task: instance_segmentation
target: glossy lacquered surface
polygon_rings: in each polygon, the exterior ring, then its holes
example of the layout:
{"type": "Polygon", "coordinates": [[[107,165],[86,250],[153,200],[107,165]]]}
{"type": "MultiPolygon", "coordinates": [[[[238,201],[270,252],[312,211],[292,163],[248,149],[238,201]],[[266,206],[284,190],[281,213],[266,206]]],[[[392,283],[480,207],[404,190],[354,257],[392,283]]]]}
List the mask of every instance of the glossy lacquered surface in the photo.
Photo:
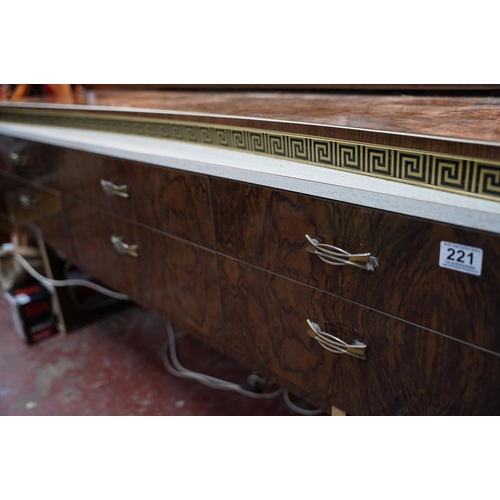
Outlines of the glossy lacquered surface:
{"type": "Polygon", "coordinates": [[[111,118],[125,127],[128,133],[136,133],[146,121],[168,120],[206,125],[270,131],[361,143],[495,161],[500,161],[500,96],[445,97],[408,95],[331,94],[278,92],[218,92],[92,91],[75,96],[74,105],[53,103],[51,98],[31,99],[19,103],[0,102],[0,119],[42,124],[89,128],[96,126],[94,119],[111,118]],[[57,115],[57,123],[51,121],[57,115]]]}
{"type": "Polygon", "coordinates": [[[160,233],[117,218],[77,202],[67,202],[79,261],[88,270],[108,285],[129,295],[131,299],[152,311],[162,315],[189,333],[201,338],[206,338],[210,345],[216,344],[222,337],[216,256],[212,252],[160,233]],[[138,245],[138,257],[118,253],[112,243],[111,236],[117,236],[129,245],[138,245]]]}
{"type": "Polygon", "coordinates": [[[151,227],[210,248],[214,247],[212,222],[210,207],[208,181],[206,177],[187,173],[176,170],[157,167],[69,149],[60,148],[56,163],[62,191],[67,195],[101,208],[125,218],[145,224],[151,227]],[[101,181],[124,187],[127,193],[127,197],[105,193],[101,181]]]}
{"type": "MultiPolygon", "coordinates": [[[[365,95],[352,92],[348,94],[264,92],[161,91],[109,91],[101,90],[77,97],[74,103],[85,106],[96,106],[120,108],[129,108],[217,115],[222,116],[283,121],[391,132],[471,139],[500,142],[500,97],[458,97],[395,95],[365,95]]],[[[34,101],[52,103],[54,98],[27,99],[27,103],[34,101]]]]}
{"type": "MultiPolygon", "coordinates": [[[[67,259],[72,260],[76,257],[71,228],[61,195],[9,177],[0,173],[0,194],[3,198],[7,211],[12,220],[22,223],[32,223],[40,230],[44,240],[64,255],[67,259]]],[[[34,240],[39,235],[28,227],[26,231],[34,240]]]]}
{"type": "Polygon", "coordinates": [[[488,84],[127,84],[123,85],[117,84],[86,84],[85,87],[89,89],[106,90],[133,90],[184,89],[197,90],[212,89],[225,90],[229,89],[248,90],[258,90],[262,89],[271,90],[279,90],[322,91],[365,91],[369,92],[375,90],[381,92],[408,91],[413,92],[417,91],[429,93],[439,91],[445,93],[457,92],[488,91],[493,94],[500,90],[500,85],[488,84]]]}
{"type": "Polygon", "coordinates": [[[500,239],[496,236],[388,213],[220,179],[211,179],[217,246],[219,252],[411,322],[500,353],[500,340],[496,326],[500,320],[500,273],[497,263],[500,258],[500,239]],[[379,265],[373,272],[349,266],[339,267],[329,265],[307,251],[310,246],[304,235],[309,235],[322,243],[333,245],[353,254],[369,253],[378,258],[379,265]],[[442,240],[483,249],[483,269],[480,277],[440,267],[440,250],[442,240]]]}
{"type": "Polygon", "coordinates": [[[495,332],[499,317],[498,296],[500,246],[497,236],[317,198],[60,148],[47,148],[28,163],[33,170],[14,170],[7,153],[13,144],[17,151],[38,151],[38,144],[3,141],[1,185],[3,203],[12,216],[38,223],[48,243],[56,249],[71,248],[67,256],[99,280],[200,339],[321,408],[338,407],[353,415],[434,414],[500,414],[500,357],[454,339],[500,353],[500,343],[495,332]],[[438,260],[441,240],[482,248],[485,257],[480,278],[441,268],[438,260]],[[379,260],[374,272],[352,267],[331,267],[307,251],[306,235],[353,253],[369,253],[379,260]],[[351,343],[358,341],[368,346],[368,358],[363,360],[327,351],[310,336],[306,320],[310,319],[324,331],[351,343]],[[103,179],[128,196],[108,195],[103,189],[103,179]]]}
{"type": "Polygon", "coordinates": [[[0,135],[0,171],[20,177],[48,188],[58,190],[59,184],[55,167],[55,159],[60,151],[60,149],[56,147],[48,145],[0,135]]]}
{"type": "Polygon", "coordinates": [[[323,401],[328,401],[353,415],[424,415],[459,414],[496,415],[500,413],[500,358],[332,296],[309,287],[228,258],[220,257],[222,300],[227,343],[240,357],[251,356],[245,362],[276,374],[284,381],[291,383],[323,401]],[[368,345],[368,359],[363,360],[327,351],[308,335],[307,319],[314,321],[324,330],[343,338],[347,343],[356,339],[368,345]]]}

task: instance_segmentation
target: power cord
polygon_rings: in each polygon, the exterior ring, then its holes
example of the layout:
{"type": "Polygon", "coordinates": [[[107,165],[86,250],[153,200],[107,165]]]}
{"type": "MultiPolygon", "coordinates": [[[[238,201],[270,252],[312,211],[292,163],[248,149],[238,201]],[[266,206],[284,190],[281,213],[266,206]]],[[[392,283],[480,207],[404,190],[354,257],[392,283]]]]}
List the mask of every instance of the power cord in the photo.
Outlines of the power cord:
{"type": "MultiPolygon", "coordinates": [[[[102,294],[118,300],[127,301],[131,299],[126,295],[117,293],[87,280],[54,280],[42,275],[21,255],[16,250],[16,248],[6,250],[0,247],[0,258],[10,256],[15,260],[34,278],[44,284],[50,289],[53,287],[65,287],[80,286],[92,289],[102,294]]],[[[6,216],[2,214],[2,218],[8,220],[11,224],[29,228],[35,233],[37,242],[43,242],[43,234],[40,228],[34,223],[27,221],[18,221],[13,217],[9,215],[6,216]]]]}
{"type": "Polygon", "coordinates": [[[204,385],[213,389],[231,391],[255,399],[272,399],[283,395],[283,388],[271,393],[258,394],[244,389],[239,385],[214,377],[189,370],[183,367],[178,360],[176,349],[176,336],[172,324],[167,321],[166,326],[168,336],[168,340],[164,345],[161,351],[161,356],[166,369],[173,375],[177,377],[194,380],[204,385]]]}
{"type": "MultiPolygon", "coordinates": [[[[14,252],[11,254],[16,261],[23,266],[26,271],[34,278],[44,284],[50,287],[59,287],[82,286],[92,289],[100,293],[118,300],[122,300],[126,301],[130,298],[126,295],[117,293],[89,281],[76,279],[70,280],[55,280],[45,277],[35,270],[25,258],[14,252]]],[[[5,255],[5,253],[0,253],[0,257],[5,255]]]]}
{"type": "MultiPolygon", "coordinates": [[[[176,335],[172,324],[168,321],[166,324],[168,339],[160,352],[161,357],[168,372],[177,377],[194,380],[212,389],[232,391],[254,399],[273,399],[283,395],[285,403],[293,411],[305,416],[316,416],[325,413],[321,410],[309,411],[301,408],[294,404],[290,399],[288,392],[281,389],[271,393],[266,393],[260,394],[245,389],[240,385],[219,379],[214,377],[189,370],[183,367],[178,360],[175,340],[186,334],[180,333],[176,335]]],[[[247,378],[247,385],[254,385],[258,383],[265,385],[269,382],[254,373],[247,378]]]]}
{"type": "MultiPolygon", "coordinates": [[[[288,391],[281,389],[271,393],[258,393],[247,390],[241,386],[221,379],[189,370],[183,367],[178,360],[176,350],[176,335],[171,322],[166,323],[168,338],[161,351],[161,356],[167,371],[177,377],[195,380],[204,385],[213,389],[231,391],[255,399],[273,399],[282,395],[287,406],[293,411],[305,416],[317,416],[323,414],[323,410],[315,410],[311,411],[303,409],[294,404],[290,399],[288,391]],[[172,360],[168,357],[169,352],[172,360]]],[[[70,280],[53,280],[42,275],[32,267],[28,261],[14,250],[0,250],[0,257],[11,256],[34,278],[49,287],[66,287],[81,286],[90,288],[102,294],[118,300],[129,301],[129,296],[115,292],[89,281],[76,279],[70,280]]],[[[254,373],[247,378],[247,385],[255,385],[259,383],[266,386],[267,381],[254,373]]],[[[44,240],[40,228],[31,222],[15,222],[19,224],[30,228],[36,233],[38,240],[44,240]]]]}

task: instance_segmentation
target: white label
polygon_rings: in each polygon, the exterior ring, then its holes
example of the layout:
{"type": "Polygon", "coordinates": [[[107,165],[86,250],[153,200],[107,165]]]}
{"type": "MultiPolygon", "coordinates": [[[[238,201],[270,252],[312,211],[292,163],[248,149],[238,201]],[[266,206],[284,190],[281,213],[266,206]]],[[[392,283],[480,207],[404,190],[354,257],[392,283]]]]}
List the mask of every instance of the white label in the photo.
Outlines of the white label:
{"type": "Polygon", "coordinates": [[[477,276],[481,276],[482,272],[483,256],[483,249],[473,247],[441,241],[440,259],[439,263],[440,267],[449,269],[477,276]]]}
{"type": "Polygon", "coordinates": [[[15,298],[16,302],[20,305],[24,305],[29,303],[31,302],[31,298],[29,295],[25,294],[18,294],[20,295],[16,295],[15,298]]]}

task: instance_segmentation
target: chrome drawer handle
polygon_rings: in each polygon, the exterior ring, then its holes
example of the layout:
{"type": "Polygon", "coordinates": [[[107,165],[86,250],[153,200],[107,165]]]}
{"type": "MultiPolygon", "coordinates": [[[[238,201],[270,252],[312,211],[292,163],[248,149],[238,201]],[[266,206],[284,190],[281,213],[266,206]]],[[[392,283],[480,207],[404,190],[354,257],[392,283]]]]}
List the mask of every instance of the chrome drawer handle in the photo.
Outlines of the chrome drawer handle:
{"type": "Polygon", "coordinates": [[[308,235],[304,236],[312,246],[307,248],[307,251],[318,256],[318,258],[329,265],[338,266],[348,265],[373,272],[379,265],[378,259],[369,253],[355,254],[351,254],[340,248],[330,245],[322,244],[308,235]]]}
{"type": "Polygon", "coordinates": [[[101,179],[100,183],[103,190],[108,196],[117,196],[125,198],[129,198],[130,193],[130,189],[128,185],[122,185],[118,186],[108,181],[101,179]]]}
{"type": "Polygon", "coordinates": [[[328,333],[322,331],[319,325],[308,320],[307,321],[309,327],[308,334],[314,339],[325,349],[331,352],[339,354],[345,354],[359,359],[366,360],[367,358],[366,352],[367,346],[359,341],[355,341],[354,344],[348,344],[340,339],[328,333]]]}
{"type": "Polygon", "coordinates": [[[37,199],[30,196],[26,194],[23,194],[19,195],[19,202],[23,208],[35,211],[39,209],[39,203],[37,199]]]}
{"type": "Polygon", "coordinates": [[[136,258],[139,257],[138,245],[129,245],[124,242],[122,237],[115,236],[111,236],[111,241],[115,249],[118,253],[131,256],[136,258]]]}
{"type": "Polygon", "coordinates": [[[9,156],[11,163],[15,165],[23,167],[27,167],[28,165],[28,160],[26,156],[20,155],[17,154],[12,152],[9,156]]]}

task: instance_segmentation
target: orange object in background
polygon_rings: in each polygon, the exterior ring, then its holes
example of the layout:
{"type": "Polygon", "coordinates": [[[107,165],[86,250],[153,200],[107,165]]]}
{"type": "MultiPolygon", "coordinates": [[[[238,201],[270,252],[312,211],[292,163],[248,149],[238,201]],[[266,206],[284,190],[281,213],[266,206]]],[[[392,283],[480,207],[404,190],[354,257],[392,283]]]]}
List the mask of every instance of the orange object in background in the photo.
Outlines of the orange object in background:
{"type": "MultiPolygon", "coordinates": [[[[41,91],[42,95],[54,95],[56,103],[69,104],[73,103],[71,84],[43,84],[41,91]]],[[[18,84],[13,91],[10,97],[10,101],[20,101],[30,96],[33,89],[32,84],[18,84]]]]}

